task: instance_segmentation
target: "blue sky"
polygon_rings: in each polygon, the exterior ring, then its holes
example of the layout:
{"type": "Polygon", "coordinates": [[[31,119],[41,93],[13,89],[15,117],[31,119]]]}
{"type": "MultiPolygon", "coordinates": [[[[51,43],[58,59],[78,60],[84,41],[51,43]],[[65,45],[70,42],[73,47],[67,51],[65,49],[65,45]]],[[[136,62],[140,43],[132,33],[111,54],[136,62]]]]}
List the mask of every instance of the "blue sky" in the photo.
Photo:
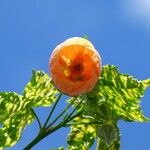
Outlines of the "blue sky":
{"type": "MultiPolygon", "coordinates": [[[[103,64],[113,64],[118,66],[121,72],[130,74],[139,79],[145,79],[150,77],[150,63],[149,59],[150,53],[150,4],[149,0],[114,0],[110,1],[104,0],[77,0],[73,1],[69,0],[12,0],[0,0],[0,71],[0,91],[13,91],[21,93],[25,85],[30,79],[32,69],[48,71],[48,63],[51,52],[56,45],[68,38],[76,36],[82,36],[87,34],[89,38],[101,55],[103,64]]],[[[149,149],[150,127],[150,123],[129,123],[121,121],[120,120],[119,125],[121,132],[121,150],[141,150],[141,149],[145,150],[149,149]]],[[[48,137],[33,148],[33,150],[48,150],[52,147],[56,148],[60,146],[66,145],[65,139],[68,129],[63,129],[48,137]]],[[[36,134],[38,129],[37,123],[34,121],[33,125],[27,127],[23,134],[21,141],[11,149],[14,150],[21,150],[25,145],[31,141],[36,134]]],[[[142,97],[142,108],[145,115],[150,117],[150,90],[147,90],[143,99],[142,97]]],[[[36,110],[43,122],[48,112],[48,108],[38,108],[36,110]]],[[[61,109],[63,104],[58,107],[57,112],[61,109]]]]}

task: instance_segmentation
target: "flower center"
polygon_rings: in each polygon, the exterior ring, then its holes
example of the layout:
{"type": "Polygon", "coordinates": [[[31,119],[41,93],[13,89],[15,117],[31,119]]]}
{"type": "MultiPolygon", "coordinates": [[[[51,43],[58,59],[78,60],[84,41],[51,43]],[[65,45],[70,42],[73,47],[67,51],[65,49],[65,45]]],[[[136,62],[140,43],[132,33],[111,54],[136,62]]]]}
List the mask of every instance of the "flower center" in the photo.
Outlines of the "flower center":
{"type": "Polygon", "coordinates": [[[71,65],[71,72],[74,73],[82,73],[83,69],[83,65],[82,64],[77,62],[78,63],[73,63],[75,64],[71,65]]]}
{"type": "Polygon", "coordinates": [[[71,73],[69,78],[71,79],[69,80],[76,81],[83,80],[83,75],[84,67],[82,63],[80,62],[74,61],[76,62],[72,62],[72,63],[69,68],[69,69],[71,73]]]}

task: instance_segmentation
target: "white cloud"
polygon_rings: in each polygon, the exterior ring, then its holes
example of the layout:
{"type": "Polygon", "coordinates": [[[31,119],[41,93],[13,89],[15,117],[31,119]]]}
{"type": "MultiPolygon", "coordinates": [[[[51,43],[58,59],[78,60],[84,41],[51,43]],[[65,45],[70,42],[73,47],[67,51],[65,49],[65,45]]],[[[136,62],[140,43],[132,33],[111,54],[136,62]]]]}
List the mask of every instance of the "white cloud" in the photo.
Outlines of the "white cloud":
{"type": "Polygon", "coordinates": [[[144,25],[144,27],[148,27],[150,30],[150,0],[123,0],[122,3],[122,7],[121,7],[123,11],[124,17],[126,17],[128,21],[141,24],[142,25],[144,25]]]}

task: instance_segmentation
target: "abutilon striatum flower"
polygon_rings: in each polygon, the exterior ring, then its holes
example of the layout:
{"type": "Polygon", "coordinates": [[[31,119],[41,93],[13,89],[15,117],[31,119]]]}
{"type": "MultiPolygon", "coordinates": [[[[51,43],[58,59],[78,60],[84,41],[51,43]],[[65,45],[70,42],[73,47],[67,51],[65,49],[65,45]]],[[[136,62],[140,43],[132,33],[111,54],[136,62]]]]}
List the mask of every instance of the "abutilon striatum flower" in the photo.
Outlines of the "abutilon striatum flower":
{"type": "Polygon", "coordinates": [[[101,62],[101,58],[100,56],[94,47],[91,42],[86,39],[77,37],[73,37],[65,41],[59,45],[54,49],[50,58],[49,65],[50,72],[53,82],[54,80],[55,85],[58,89],[59,90],[64,93],[71,96],[76,96],[84,94],[91,91],[94,87],[99,78],[101,71],[102,66],[101,62]]]}

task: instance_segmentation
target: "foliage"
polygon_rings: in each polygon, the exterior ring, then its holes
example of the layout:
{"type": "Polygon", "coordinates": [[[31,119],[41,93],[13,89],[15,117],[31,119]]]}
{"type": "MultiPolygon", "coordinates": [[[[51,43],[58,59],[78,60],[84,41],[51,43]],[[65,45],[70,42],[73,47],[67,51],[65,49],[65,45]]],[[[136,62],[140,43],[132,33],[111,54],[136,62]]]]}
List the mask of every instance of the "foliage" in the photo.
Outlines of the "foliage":
{"type": "MultiPolygon", "coordinates": [[[[100,118],[106,117],[110,117],[114,120],[122,119],[126,121],[140,121],[140,122],[150,120],[143,116],[143,114],[140,105],[140,100],[143,95],[145,90],[147,87],[145,80],[143,81],[139,81],[135,79],[131,76],[123,74],[120,74],[117,67],[108,65],[103,67],[103,70],[100,79],[92,92],[89,93],[84,96],[86,100],[85,107],[85,111],[87,111],[87,113],[91,113],[100,116],[100,118]],[[102,114],[102,109],[104,112],[104,114],[102,114]],[[91,110],[91,105],[93,106],[91,110]]],[[[110,118],[105,118],[108,119],[110,118]]]]}
{"type": "MultiPolygon", "coordinates": [[[[139,81],[128,75],[119,73],[118,68],[115,66],[111,65],[107,65],[103,67],[102,72],[100,79],[95,87],[93,91],[82,96],[80,96],[83,102],[83,109],[84,115],[86,115],[91,116],[96,122],[101,121],[102,123],[101,125],[97,125],[96,128],[95,132],[98,130],[98,135],[97,135],[101,140],[101,145],[105,145],[106,148],[110,146],[111,147],[116,145],[116,149],[119,149],[119,143],[115,142],[116,144],[113,143],[114,141],[119,140],[119,135],[118,131],[116,127],[117,126],[117,122],[120,118],[126,121],[137,121],[141,122],[148,121],[150,120],[144,116],[141,109],[140,104],[140,99],[143,95],[146,88],[150,85],[148,81],[150,80],[139,81]]],[[[83,129],[77,126],[76,127],[72,126],[70,136],[72,133],[74,137],[79,134],[77,131],[75,136],[75,134],[74,130],[78,130],[83,137],[85,135],[84,130],[86,129],[83,129]]],[[[76,143],[76,140],[75,138],[73,142],[72,140],[72,150],[74,146],[74,143],[76,143]]],[[[86,141],[83,140],[80,144],[85,145],[86,145],[86,141]]],[[[95,134],[94,132],[93,134],[93,138],[95,138],[95,134]]],[[[69,149],[71,146],[69,142],[69,144],[69,149]]],[[[93,144],[93,142],[90,143],[93,144]]],[[[104,146],[103,149],[105,149],[104,146]]]]}
{"type": "Polygon", "coordinates": [[[44,106],[48,106],[52,104],[55,100],[55,95],[57,92],[56,90],[51,83],[51,81],[48,76],[48,75],[42,72],[38,71],[37,72],[33,71],[33,75],[31,80],[27,85],[24,90],[23,95],[18,95],[17,93],[11,92],[0,92],[0,123],[2,127],[0,129],[0,148],[2,148],[12,146],[19,140],[22,132],[26,125],[32,123],[35,117],[31,110],[32,107],[44,106]]]}
{"type": "Polygon", "coordinates": [[[74,119],[73,123],[75,123],[78,125],[72,125],[71,128],[70,134],[69,134],[67,139],[68,143],[68,150],[88,149],[93,145],[96,135],[96,125],[92,124],[87,124],[91,122],[92,122],[93,119],[83,117],[79,117],[75,119],[74,119]]]}
{"type": "MultiPolygon", "coordinates": [[[[71,126],[71,129],[67,139],[68,145],[68,150],[87,150],[91,148],[93,144],[96,139],[98,140],[97,145],[97,150],[118,150],[120,146],[120,134],[117,125],[118,120],[133,121],[142,122],[149,121],[149,119],[143,115],[140,105],[140,100],[144,94],[146,88],[150,86],[150,79],[139,81],[131,76],[125,74],[121,74],[116,66],[111,65],[107,65],[102,68],[102,72],[100,77],[94,89],[90,92],[80,96],[76,97],[71,97],[69,101],[66,101],[70,103],[62,113],[56,117],[56,121],[65,114],[72,104],[73,107],[75,107],[70,115],[65,115],[61,122],[51,128],[55,120],[49,125],[43,127],[37,137],[39,141],[48,135],[61,127],[71,126]]],[[[33,71],[32,77],[30,81],[26,86],[24,90],[22,95],[12,92],[0,92],[0,126],[1,124],[0,133],[0,149],[12,146],[21,138],[21,134],[24,129],[28,124],[32,123],[35,118],[38,119],[33,110],[34,107],[45,106],[51,106],[55,101],[57,105],[60,96],[57,96],[58,92],[55,88],[52,81],[46,73],[39,71],[33,71]]],[[[59,150],[66,149],[60,146],[59,150]]],[[[56,105],[54,105],[52,113],[53,112],[56,105]]]]}

